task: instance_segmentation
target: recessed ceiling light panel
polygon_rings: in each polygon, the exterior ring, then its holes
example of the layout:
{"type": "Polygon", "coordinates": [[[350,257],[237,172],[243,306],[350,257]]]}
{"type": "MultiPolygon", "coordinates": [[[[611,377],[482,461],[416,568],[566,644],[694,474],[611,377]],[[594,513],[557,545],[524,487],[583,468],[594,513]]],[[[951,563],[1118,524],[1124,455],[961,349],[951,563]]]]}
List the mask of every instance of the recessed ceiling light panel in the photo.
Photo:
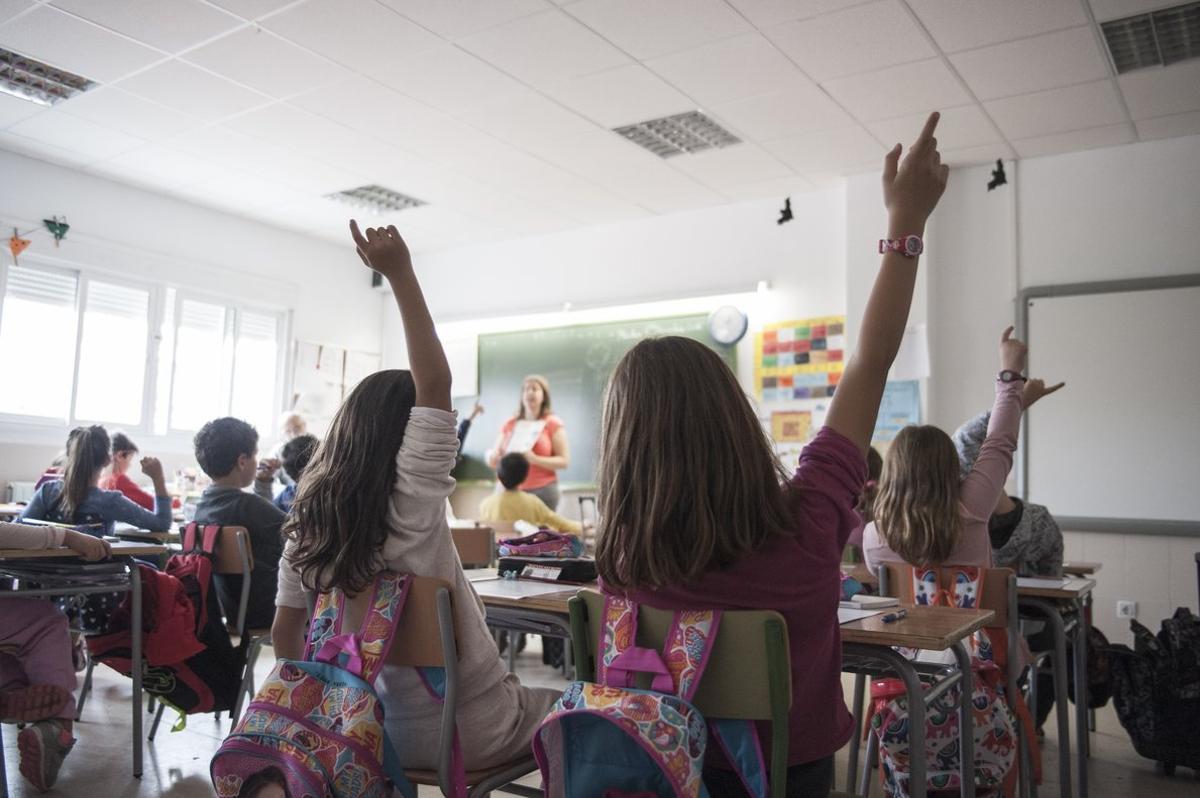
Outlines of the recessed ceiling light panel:
{"type": "Polygon", "coordinates": [[[615,132],[660,157],[666,158],[739,144],[741,140],[699,110],[614,128],[615,132]]]}
{"type": "Polygon", "coordinates": [[[377,215],[384,215],[424,205],[426,202],[381,186],[372,184],[330,194],[327,198],[369,211],[377,215]]]}
{"type": "Polygon", "coordinates": [[[15,52],[0,47],[0,91],[41,105],[50,106],[93,88],[96,84],[87,78],[62,70],[15,52]]]}
{"type": "Polygon", "coordinates": [[[1163,66],[1200,57],[1200,1],[1101,23],[1101,28],[1116,70],[1120,74],[1152,66],[1163,66]]]}

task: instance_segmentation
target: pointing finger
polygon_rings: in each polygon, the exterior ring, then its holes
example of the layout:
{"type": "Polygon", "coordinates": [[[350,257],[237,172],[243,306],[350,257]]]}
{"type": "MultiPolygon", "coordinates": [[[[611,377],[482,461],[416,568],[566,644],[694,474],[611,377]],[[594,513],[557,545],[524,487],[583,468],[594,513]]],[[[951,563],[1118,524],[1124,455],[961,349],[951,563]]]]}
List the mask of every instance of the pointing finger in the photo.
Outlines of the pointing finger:
{"type": "Polygon", "coordinates": [[[1010,338],[1014,330],[1014,327],[1010,325],[1004,331],[1001,338],[1001,342],[1007,342],[1010,338]]]}
{"type": "Polygon", "coordinates": [[[933,137],[940,118],[940,113],[934,111],[928,118],[921,132],[913,146],[913,149],[924,148],[934,141],[933,137]]]}
{"type": "Polygon", "coordinates": [[[367,245],[367,241],[363,236],[359,228],[356,220],[352,219],[350,221],[350,228],[354,242],[359,249],[361,254],[361,250],[367,245]]]}

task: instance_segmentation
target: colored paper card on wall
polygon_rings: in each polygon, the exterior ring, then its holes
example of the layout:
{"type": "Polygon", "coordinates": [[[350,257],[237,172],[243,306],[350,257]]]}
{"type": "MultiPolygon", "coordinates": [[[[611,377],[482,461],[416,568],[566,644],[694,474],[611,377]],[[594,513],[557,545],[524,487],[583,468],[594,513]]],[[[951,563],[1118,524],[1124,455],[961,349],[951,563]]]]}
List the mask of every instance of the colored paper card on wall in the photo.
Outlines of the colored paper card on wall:
{"type": "Polygon", "coordinates": [[[777,443],[803,443],[807,441],[811,434],[812,415],[811,411],[783,411],[772,413],[772,436],[777,443]]]}
{"type": "Polygon", "coordinates": [[[886,443],[894,440],[899,431],[909,424],[920,424],[920,399],[919,382],[915,380],[890,381],[886,384],[879,411],[876,426],[872,436],[872,441],[878,443],[886,443]]]}

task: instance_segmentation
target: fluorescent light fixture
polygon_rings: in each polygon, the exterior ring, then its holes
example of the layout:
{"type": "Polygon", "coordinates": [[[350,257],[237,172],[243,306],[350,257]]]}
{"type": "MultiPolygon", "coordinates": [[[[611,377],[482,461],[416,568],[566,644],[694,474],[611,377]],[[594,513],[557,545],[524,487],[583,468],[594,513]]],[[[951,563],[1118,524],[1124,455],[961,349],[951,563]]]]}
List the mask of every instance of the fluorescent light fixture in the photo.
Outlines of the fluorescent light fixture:
{"type": "Polygon", "coordinates": [[[683,154],[689,154],[715,148],[722,148],[740,143],[740,139],[700,111],[693,111],[615,128],[614,132],[664,159],[683,154]]]}
{"type": "Polygon", "coordinates": [[[44,106],[51,106],[93,88],[96,84],[87,78],[64,71],[7,49],[0,48],[0,92],[44,106]]]}
{"type": "Polygon", "coordinates": [[[424,205],[426,202],[381,186],[371,184],[327,195],[327,198],[366,210],[380,216],[424,205]]]}
{"type": "Polygon", "coordinates": [[[1154,66],[1163,66],[1200,57],[1200,2],[1193,2],[1147,13],[1101,23],[1101,28],[1114,65],[1119,74],[1154,66]]]}

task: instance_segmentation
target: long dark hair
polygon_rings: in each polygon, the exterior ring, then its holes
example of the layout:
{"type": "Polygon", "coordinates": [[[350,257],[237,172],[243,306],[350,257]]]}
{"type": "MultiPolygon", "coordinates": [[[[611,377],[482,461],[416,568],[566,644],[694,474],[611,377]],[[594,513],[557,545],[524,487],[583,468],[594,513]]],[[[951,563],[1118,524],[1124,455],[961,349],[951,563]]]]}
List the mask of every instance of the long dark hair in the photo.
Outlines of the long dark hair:
{"type": "Polygon", "coordinates": [[[352,392],[336,413],[328,434],[316,450],[299,483],[291,514],[283,526],[283,534],[298,543],[294,563],[306,588],[324,592],[336,587],[353,596],[371,583],[377,569],[378,552],[387,534],[386,520],[396,476],[396,455],[402,442],[415,400],[415,387],[410,371],[386,370],[369,375],[352,392]]]}
{"type": "Polygon", "coordinates": [[[62,489],[55,503],[55,508],[59,511],[64,522],[70,523],[77,510],[87,497],[94,483],[96,474],[110,462],[110,438],[104,427],[96,425],[88,427],[79,427],[72,429],[68,436],[62,489]]]}
{"type": "Polygon", "coordinates": [[[715,352],[695,340],[679,337],[642,340],[620,360],[610,380],[603,413],[598,488],[600,525],[596,558],[598,570],[607,585],[622,589],[676,585],[692,583],[709,570],[730,566],[761,546],[768,538],[785,533],[793,525],[782,486],[785,473],[734,374],[715,352]]]}

